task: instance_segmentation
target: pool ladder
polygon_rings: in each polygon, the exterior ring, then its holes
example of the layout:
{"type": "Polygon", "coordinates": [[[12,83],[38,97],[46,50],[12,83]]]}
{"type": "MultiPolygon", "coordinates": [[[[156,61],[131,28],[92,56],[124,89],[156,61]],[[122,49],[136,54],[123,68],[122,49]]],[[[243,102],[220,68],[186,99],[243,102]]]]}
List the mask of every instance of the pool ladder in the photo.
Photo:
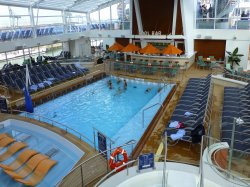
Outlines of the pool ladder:
{"type": "Polygon", "coordinates": [[[156,103],[152,105],[144,109],[143,108],[142,115],[142,128],[144,128],[144,120],[145,114],[144,114],[146,110],[147,110],[157,105],[160,105],[163,109],[163,105],[160,103],[156,103]]]}

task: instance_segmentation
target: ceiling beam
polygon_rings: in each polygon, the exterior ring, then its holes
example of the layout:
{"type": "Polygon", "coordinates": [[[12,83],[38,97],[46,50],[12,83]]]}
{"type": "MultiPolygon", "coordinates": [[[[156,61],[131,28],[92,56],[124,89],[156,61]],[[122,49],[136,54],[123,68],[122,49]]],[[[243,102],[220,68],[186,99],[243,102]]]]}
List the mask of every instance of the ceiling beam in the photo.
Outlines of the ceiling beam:
{"type": "Polygon", "coordinates": [[[91,1],[89,0],[75,0],[73,4],[67,7],[66,10],[69,10],[75,7],[76,6],[88,1],[91,1]]]}
{"type": "Polygon", "coordinates": [[[89,11],[89,13],[91,13],[97,11],[99,9],[105,8],[114,4],[119,3],[122,1],[120,0],[113,0],[106,2],[98,5],[98,7],[89,11]]]}
{"type": "MultiPolygon", "coordinates": [[[[10,6],[21,7],[26,8],[30,8],[30,4],[13,3],[9,2],[4,2],[0,1],[0,5],[10,6]]],[[[65,9],[53,7],[39,6],[40,9],[54,10],[58,11],[62,11],[65,9]]],[[[88,12],[82,11],[71,10],[71,12],[82,13],[86,13],[88,12]]],[[[33,8],[38,8],[38,6],[34,6],[33,8]]]]}
{"type": "Polygon", "coordinates": [[[35,2],[31,5],[32,7],[37,6],[45,0],[39,0],[35,2]]]}

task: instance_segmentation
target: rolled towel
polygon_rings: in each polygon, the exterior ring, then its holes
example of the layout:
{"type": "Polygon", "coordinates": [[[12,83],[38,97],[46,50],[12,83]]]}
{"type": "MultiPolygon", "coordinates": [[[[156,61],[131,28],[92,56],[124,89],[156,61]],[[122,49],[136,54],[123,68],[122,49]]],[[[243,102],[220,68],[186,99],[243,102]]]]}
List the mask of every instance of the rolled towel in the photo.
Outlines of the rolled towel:
{"type": "Polygon", "coordinates": [[[180,129],[175,133],[177,134],[171,134],[170,136],[173,141],[178,140],[176,139],[181,139],[185,134],[185,130],[184,129],[180,129]]]}
{"type": "Polygon", "coordinates": [[[239,124],[243,124],[244,122],[240,117],[236,119],[236,123],[239,124]]]}
{"type": "Polygon", "coordinates": [[[177,121],[172,121],[171,123],[170,121],[169,127],[172,128],[176,128],[178,126],[179,122],[177,121]]]}
{"type": "Polygon", "coordinates": [[[187,112],[184,113],[185,116],[188,117],[193,115],[193,113],[187,111],[187,112]]]}

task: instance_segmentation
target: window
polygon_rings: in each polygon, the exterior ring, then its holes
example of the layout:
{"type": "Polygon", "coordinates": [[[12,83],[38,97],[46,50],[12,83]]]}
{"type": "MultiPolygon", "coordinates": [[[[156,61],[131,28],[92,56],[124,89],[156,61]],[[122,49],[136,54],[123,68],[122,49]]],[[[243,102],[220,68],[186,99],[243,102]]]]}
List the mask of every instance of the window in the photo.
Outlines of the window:
{"type": "Polygon", "coordinates": [[[95,22],[99,22],[99,16],[98,11],[97,11],[90,13],[90,19],[92,23],[95,22]]]}
{"type": "Polygon", "coordinates": [[[102,21],[106,21],[106,22],[110,21],[110,7],[107,7],[100,10],[100,20],[102,21]]]}
{"type": "Polygon", "coordinates": [[[19,7],[3,6],[0,5],[0,28],[6,28],[11,27],[13,28],[23,26],[30,26],[30,18],[28,10],[28,8],[19,7]]]}
{"type": "Polygon", "coordinates": [[[196,28],[199,29],[250,29],[250,1],[248,0],[233,1],[229,0],[198,0],[197,2],[196,21],[196,28]]]}
{"type": "Polygon", "coordinates": [[[66,15],[67,23],[69,24],[73,24],[71,23],[76,24],[85,24],[87,23],[86,14],[80,13],[68,12],[66,15]]]}
{"type": "Polygon", "coordinates": [[[37,25],[41,25],[56,24],[61,24],[63,23],[61,11],[50,10],[40,9],[33,9],[34,19],[35,24],[37,25]]]}

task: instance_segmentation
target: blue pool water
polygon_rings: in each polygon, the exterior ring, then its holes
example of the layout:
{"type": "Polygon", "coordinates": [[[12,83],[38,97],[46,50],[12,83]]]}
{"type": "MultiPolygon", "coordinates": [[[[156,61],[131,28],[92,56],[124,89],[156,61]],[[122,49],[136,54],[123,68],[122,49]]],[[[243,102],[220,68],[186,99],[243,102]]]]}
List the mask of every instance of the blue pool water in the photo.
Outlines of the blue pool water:
{"type": "MultiPolygon", "coordinates": [[[[123,79],[118,85],[116,77],[110,77],[98,81],[92,84],[72,92],[36,107],[35,108],[35,114],[45,116],[70,127],[80,132],[85,135],[90,139],[93,140],[93,127],[97,128],[101,132],[120,144],[125,143],[126,139],[129,140],[134,139],[138,140],[154,115],[157,110],[153,111],[148,111],[145,120],[145,126],[142,128],[142,114],[138,114],[147,104],[159,102],[159,95],[158,90],[161,85],[154,83],[127,80],[128,88],[125,90],[123,86],[123,79]],[[141,133],[132,135],[134,132],[128,132],[124,133],[119,131],[127,126],[138,124],[141,129],[137,129],[141,133]],[[111,79],[113,88],[109,89],[107,81],[111,79]],[[145,92],[149,88],[150,92],[145,92]],[[131,122],[134,117],[135,121],[131,122]],[[151,119],[147,118],[151,115],[151,119]]],[[[166,93],[161,94],[161,101],[166,97],[172,86],[169,86],[167,90],[164,89],[166,93]]]]}
{"type": "MultiPolygon", "coordinates": [[[[26,142],[27,146],[25,149],[29,148],[37,151],[40,153],[44,154],[48,152],[52,149],[56,149],[58,151],[49,159],[55,160],[57,163],[48,173],[38,186],[39,187],[49,186],[53,186],[65,176],[74,166],[77,162],[83,155],[84,153],[75,146],[67,141],[56,134],[45,129],[28,123],[15,120],[9,120],[4,122],[5,126],[4,128],[0,129],[0,133],[7,133],[11,136],[18,141],[26,142]]],[[[0,169],[0,187],[19,187],[23,186],[23,185],[15,181],[0,169]]],[[[7,164],[11,163],[23,150],[21,150],[16,154],[2,163],[7,164]]],[[[0,155],[7,150],[5,149],[0,150],[0,155]]]]}

